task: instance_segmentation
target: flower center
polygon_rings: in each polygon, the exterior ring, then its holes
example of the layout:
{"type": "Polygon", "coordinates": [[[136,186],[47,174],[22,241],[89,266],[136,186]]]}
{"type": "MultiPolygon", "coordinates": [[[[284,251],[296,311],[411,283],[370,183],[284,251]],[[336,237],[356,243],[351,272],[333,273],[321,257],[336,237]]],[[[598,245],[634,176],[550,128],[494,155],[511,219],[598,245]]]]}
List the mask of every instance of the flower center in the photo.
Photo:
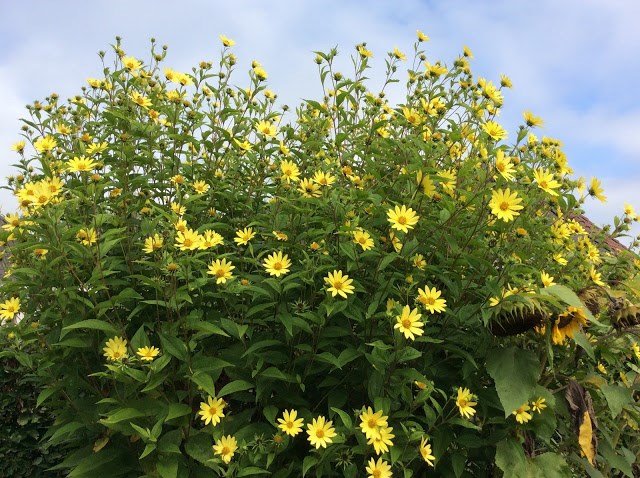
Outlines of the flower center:
{"type": "Polygon", "coordinates": [[[223,447],[223,448],[221,452],[222,455],[225,455],[229,454],[231,450],[230,449],[228,446],[227,446],[223,447]]]}
{"type": "Polygon", "coordinates": [[[192,240],[188,238],[185,238],[183,244],[186,247],[190,247],[192,244],[192,240]]]}
{"type": "Polygon", "coordinates": [[[397,222],[402,225],[404,225],[408,222],[407,221],[406,217],[402,216],[400,216],[399,218],[398,216],[397,222]]]}
{"type": "Polygon", "coordinates": [[[283,267],[281,262],[275,262],[272,267],[275,270],[281,270],[283,267]]]}
{"type": "Polygon", "coordinates": [[[216,272],[216,276],[219,277],[224,277],[225,275],[225,270],[223,269],[218,269],[216,272]]]}
{"type": "Polygon", "coordinates": [[[375,469],[372,474],[373,477],[375,478],[379,478],[383,475],[381,475],[381,470],[377,469],[375,469]]]}
{"type": "Polygon", "coordinates": [[[406,329],[410,329],[412,323],[410,319],[404,319],[402,322],[403,327],[406,329]]]}
{"type": "Polygon", "coordinates": [[[213,406],[215,407],[210,407],[209,412],[209,414],[214,416],[217,415],[217,407],[213,406]]]}
{"type": "Polygon", "coordinates": [[[502,211],[506,211],[509,210],[509,203],[506,201],[504,201],[500,203],[499,207],[502,211]]]}
{"type": "Polygon", "coordinates": [[[333,286],[336,289],[341,289],[343,288],[343,284],[342,281],[338,280],[335,280],[333,286]]]}
{"type": "Polygon", "coordinates": [[[325,430],[320,429],[316,431],[316,434],[317,438],[323,438],[325,434],[324,431],[325,430]]]}
{"type": "Polygon", "coordinates": [[[467,400],[465,399],[459,399],[458,402],[458,406],[462,408],[468,407],[467,406],[467,400]]]}

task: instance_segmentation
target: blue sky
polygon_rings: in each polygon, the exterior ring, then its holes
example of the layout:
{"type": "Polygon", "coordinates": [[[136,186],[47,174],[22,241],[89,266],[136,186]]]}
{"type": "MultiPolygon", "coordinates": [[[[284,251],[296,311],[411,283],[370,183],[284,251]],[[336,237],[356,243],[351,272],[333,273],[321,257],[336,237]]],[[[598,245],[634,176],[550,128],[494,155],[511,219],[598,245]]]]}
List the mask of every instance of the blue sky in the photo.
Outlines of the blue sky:
{"type": "MultiPolygon", "coordinates": [[[[202,60],[217,60],[220,50],[219,33],[235,39],[240,70],[248,69],[252,60],[259,60],[269,73],[269,86],[279,94],[279,100],[295,107],[301,98],[318,98],[321,93],[312,51],[338,47],[345,73],[355,44],[365,41],[374,54],[371,89],[381,82],[386,52],[396,47],[409,54],[418,28],[432,38],[426,45],[428,58],[450,64],[466,44],[474,53],[473,74],[497,81],[503,72],[513,80],[514,88],[506,93],[500,120],[513,135],[525,109],[545,119],[545,126],[538,134],[561,139],[576,176],[600,177],[609,200],[605,205],[594,200],[587,203],[587,214],[598,225],[621,213],[624,201],[633,204],[640,213],[640,97],[636,86],[640,73],[640,33],[636,25],[640,14],[640,2],[633,0],[538,0],[356,1],[315,1],[273,0],[268,2],[184,0],[180,2],[156,0],[94,2],[22,0],[0,4],[0,145],[0,179],[10,174],[15,157],[9,146],[19,139],[19,118],[25,115],[24,105],[56,91],[63,99],[78,93],[87,78],[102,74],[97,51],[108,51],[116,35],[121,35],[126,53],[146,59],[151,36],[169,47],[166,64],[178,70],[188,70],[202,60]]],[[[9,191],[0,190],[0,211],[13,213],[16,203],[9,191]]],[[[633,233],[640,234],[640,226],[636,222],[633,233]]]]}

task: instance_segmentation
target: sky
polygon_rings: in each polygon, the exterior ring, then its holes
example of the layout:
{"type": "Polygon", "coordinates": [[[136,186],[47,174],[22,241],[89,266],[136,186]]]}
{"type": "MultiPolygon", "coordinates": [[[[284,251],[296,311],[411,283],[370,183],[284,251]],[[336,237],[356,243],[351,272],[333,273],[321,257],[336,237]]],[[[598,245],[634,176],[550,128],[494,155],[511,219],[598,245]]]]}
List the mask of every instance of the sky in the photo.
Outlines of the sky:
{"type": "MultiPolygon", "coordinates": [[[[25,105],[57,92],[63,100],[78,93],[88,77],[101,77],[100,50],[111,56],[115,35],[121,36],[125,53],[143,59],[149,56],[151,38],[169,46],[165,65],[186,72],[203,60],[219,60],[221,48],[219,34],[235,39],[239,73],[250,68],[251,60],[258,60],[269,74],[269,88],[277,92],[279,104],[298,105],[302,98],[322,98],[313,52],[339,48],[339,66],[347,73],[354,46],[364,41],[373,53],[370,90],[381,84],[386,53],[395,47],[410,54],[418,28],[431,38],[424,46],[429,60],[451,65],[466,44],[473,52],[472,72],[498,83],[502,72],[511,78],[514,88],[505,92],[505,103],[499,119],[513,137],[526,109],[546,120],[538,134],[560,139],[576,177],[599,177],[609,200],[605,205],[594,199],[586,202],[587,216],[598,225],[610,223],[614,215],[621,215],[625,201],[640,211],[640,96],[636,87],[640,72],[640,32],[637,21],[640,16],[640,2],[633,0],[408,0],[404,1],[322,0],[219,1],[215,0],[111,0],[107,2],[15,0],[0,0],[0,185],[5,185],[17,156],[9,147],[20,138],[20,118],[26,116],[25,105]]],[[[14,212],[17,204],[10,191],[0,189],[0,212],[14,212]]],[[[640,234],[640,223],[633,223],[632,235],[640,234]]]]}

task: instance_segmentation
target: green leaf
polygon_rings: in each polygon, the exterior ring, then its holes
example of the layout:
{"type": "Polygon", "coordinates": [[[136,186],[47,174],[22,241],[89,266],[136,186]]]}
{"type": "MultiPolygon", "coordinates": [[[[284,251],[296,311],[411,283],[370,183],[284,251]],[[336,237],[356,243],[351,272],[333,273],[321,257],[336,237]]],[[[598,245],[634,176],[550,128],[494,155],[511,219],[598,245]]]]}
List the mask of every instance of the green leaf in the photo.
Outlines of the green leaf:
{"type": "Polygon", "coordinates": [[[215,396],[215,387],[214,382],[211,376],[205,372],[197,371],[190,377],[192,382],[193,382],[205,391],[209,396],[215,396]]]}
{"type": "Polygon", "coordinates": [[[338,414],[340,417],[344,426],[350,431],[353,425],[351,418],[347,413],[340,409],[335,407],[331,407],[331,410],[338,414]]]}
{"type": "Polygon", "coordinates": [[[519,349],[515,347],[494,349],[488,354],[486,364],[488,372],[495,382],[497,393],[504,410],[506,418],[515,410],[530,399],[536,389],[540,366],[539,360],[533,352],[519,349]]]}
{"type": "Polygon", "coordinates": [[[597,322],[593,315],[577,295],[574,291],[563,285],[559,284],[555,284],[542,290],[558,298],[567,304],[576,307],[582,308],[582,310],[588,319],[593,322],[597,322]]]}
{"type": "Polygon", "coordinates": [[[525,456],[521,445],[516,441],[512,439],[505,439],[496,445],[495,463],[505,474],[505,476],[510,476],[510,474],[515,467],[525,462],[525,456]]]}
{"type": "Polygon", "coordinates": [[[183,342],[178,338],[174,336],[168,336],[159,332],[158,334],[160,338],[162,347],[166,352],[182,361],[187,361],[187,348],[184,342],[183,342]]]}
{"type": "Polygon", "coordinates": [[[218,393],[217,397],[219,398],[236,392],[248,390],[254,388],[253,384],[247,381],[243,380],[235,380],[225,385],[218,393]]]}
{"type": "Polygon", "coordinates": [[[304,478],[309,470],[315,465],[316,465],[318,461],[318,457],[311,455],[309,455],[304,458],[303,462],[302,471],[302,477],[304,478]]]}
{"type": "Polygon", "coordinates": [[[613,418],[616,418],[621,412],[624,406],[634,402],[633,401],[632,390],[614,385],[605,384],[600,387],[600,389],[605,397],[608,406],[612,414],[613,418]]]}
{"type": "Polygon", "coordinates": [[[178,478],[178,459],[175,455],[161,456],[157,464],[156,468],[161,478],[178,478]]]}
{"type": "Polygon", "coordinates": [[[167,417],[166,415],[165,421],[169,421],[175,418],[181,417],[192,413],[192,408],[185,404],[175,403],[171,403],[168,408],[167,417]]]}
{"type": "Polygon", "coordinates": [[[106,418],[99,420],[99,422],[106,425],[118,423],[125,420],[132,420],[130,419],[141,417],[146,414],[134,408],[124,408],[120,409],[113,413],[108,415],[106,418]]]}
{"type": "Polygon", "coordinates": [[[57,390],[56,388],[46,388],[42,390],[38,396],[36,403],[36,407],[40,407],[41,404],[45,402],[48,398],[54,394],[57,390]]]}
{"type": "Polygon", "coordinates": [[[69,331],[76,329],[82,329],[99,330],[104,332],[108,335],[113,336],[117,335],[118,333],[114,326],[107,322],[101,320],[95,319],[87,319],[65,327],[62,330],[60,336],[61,340],[69,331]]]}
{"type": "Polygon", "coordinates": [[[593,360],[595,360],[595,356],[593,348],[583,331],[579,331],[574,334],[573,339],[576,343],[578,345],[583,349],[584,349],[588,356],[593,360]]]}
{"type": "Polygon", "coordinates": [[[259,474],[264,474],[269,475],[272,473],[267,470],[252,466],[247,466],[249,467],[242,467],[236,476],[239,477],[249,476],[259,474]]]}

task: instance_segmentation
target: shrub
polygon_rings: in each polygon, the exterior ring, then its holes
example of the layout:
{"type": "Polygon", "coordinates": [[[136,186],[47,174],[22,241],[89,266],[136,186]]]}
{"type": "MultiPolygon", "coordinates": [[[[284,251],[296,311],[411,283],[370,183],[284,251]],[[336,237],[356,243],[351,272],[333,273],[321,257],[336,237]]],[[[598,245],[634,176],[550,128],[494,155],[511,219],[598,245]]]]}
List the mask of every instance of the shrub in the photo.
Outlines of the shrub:
{"type": "MultiPolygon", "coordinates": [[[[324,98],[304,101],[292,118],[267,87],[267,72],[254,61],[245,88],[230,83],[237,62],[225,37],[219,62],[202,62],[188,74],[161,67],[166,53],[153,45],[148,62],[127,55],[116,41],[114,63],[65,105],[54,95],[30,106],[19,153],[18,174],[9,181],[22,208],[5,226],[12,264],[1,289],[3,318],[23,317],[18,328],[35,330],[41,348],[32,355],[43,390],[38,399],[56,414],[48,442],[71,450],[58,467],[73,477],[110,476],[182,477],[187,476],[391,476],[477,476],[572,476],[620,471],[630,476],[638,452],[638,346],[632,337],[638,291],[629,285],[638,264],[633,252],[614,254],[576,220],[587,197],[604,198],[598,182],[573,181],[560,141],[531,133],[540,120],[528,113],[511,144],[497,118],[510,80],[503,76],[499,84],[472,76],[468,49],[450,65],[425,62],[421,37],[416,41],[403,103],[390,105],[384,97],[406,55],[397,49],[386,57],[386,81],[378,94],[369,91],[366,76],[370,53],[364,44],[356,46],[351,77],[334,70],[337,51],[315,54],[324,98]]],[[[613,235],[625,233],[627,223],[617,217],[613,235]]]]}

